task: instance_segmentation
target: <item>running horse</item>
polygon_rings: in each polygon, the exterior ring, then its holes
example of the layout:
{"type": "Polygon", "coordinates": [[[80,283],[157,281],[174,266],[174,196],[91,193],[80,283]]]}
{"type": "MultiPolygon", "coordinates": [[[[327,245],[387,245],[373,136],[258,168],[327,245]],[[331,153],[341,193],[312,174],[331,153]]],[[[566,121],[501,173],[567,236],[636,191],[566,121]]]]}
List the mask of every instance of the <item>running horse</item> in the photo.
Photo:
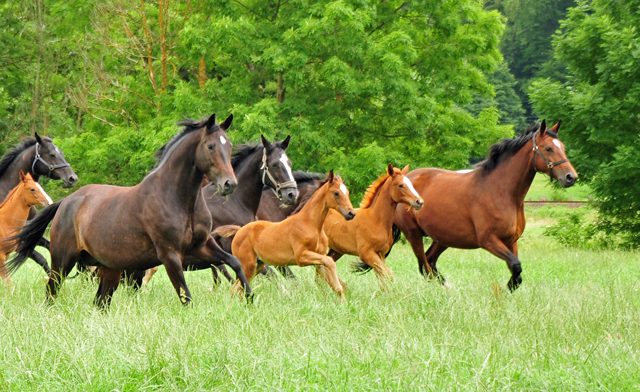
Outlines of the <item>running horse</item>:
{"type": "Polygon", "coordinates": [[[393,222],[397,205],[404,204],[404,209],[411,208],[417,211],[423,207],[423,200],[417,193],[409,179],[405,176],[409,168],[409,164],[402,170],[395,168],[389,163],[386,172],[370,185],[366,192],[353,220],[346,221],[334,210],[328,212],[324,225],[324,231],[328,238],[330,251],[328,255],[336,262],[343,254],[357,255],[362,262],[375,271],[381,287],[385,289],[385,279],[393,280],[393,274],[384,261],[394,243],[394,239],[392,231],[393,222]]]}
{"type": "Polygon", "coordinates": [[[0,274],[5,284],[11,285],[11,281],[8,272],[4,266],[6,260],[9,254],[15,250],[16,246],[14,242],[8,240],[20,227],[24,225],[33,206],[45,207],[53,203],[52,199],[45,192],[38,182],[34,181],[31,175],[20,170],[19,174],[20,182],[9,194],[6,198],[0,205],[0,274]]]}
{"type": "Polygon", "coordinates": [[[302,207],[299,211],[281,222],[256,221],[239,228],[235,226],[223,226],[214,231],[214,235],[219,235],[223,237],[235,236],[232,243],[233,254],[239,259],[246,277],[250,282],[256,272],[258,258],[263,263],[276,266],[287,266],[291,265],[306,266],[314,265],[324,267],[322,275],[343,301],[345,300],[342,286],[338,277],[335,262],[326,255],[327,247],[327,240],[322,229],[326,216],[330,209],[338,210],[346,220],[352,220],[356,214],[348,197],[348,191],[341,178],[331,171],[327,179],[302,207]]]}
{"type": "Polygon", "coordinates": [[[231,143],[225,132],[230,127],[233,117],[229,116],[222,124],[215,124],[215,114],[203,122],[183,121],[184,129],[159,150],[161,154],[158,164],[137,186],[121,187],[102,185],[88,185],[46,208],[32,221],[28,223],[18,236],[18,255],[8,262],[10,271],[14,271],[22,265],[26,257],[51,221],[51,272],[48,284],[47,299],[55,297],[63,280],[80,260],[86,266],[98,266],[100,283],[94,303],[101,308],[109,306],[112,296],[119,284],[123,270],[144,270],[162,264],[183,304],[191,304],[191,296],[183,275],[183,258],[188,254],[200,262],[199,268],[207,268],[223,260],[233,268],[249,297],[251,290],[236,258],[223,252],[210,236],[212,223],[201,189],[204,174],[215,181],[223,195],[231,194],[238,185],[230,163],[231,143]]]}
{"type": "MultiPolygon", "coordinates": [[[[0,161],[0,201],[5,199],[10,192],[20,183],[20,171],[31,175],[32,179],[37,182],[42,175],[53,180],[62,180],[65,188],[73,187],[79,179],[66,160],[63,153],[53,142],[51,138],[45,136],[41,137],[36,131],[33,137],[23,139],[20,143],[6,153],[0,161]]],[[[29,256],[40,265],[49,274],[50,270],[46,260],[43,256],[34,250],[29,256]]],[[[33,218],[37,212],[34,206],[30,210],[29,219],[33,218]]],[[[39,245],[48,247],[48,241],[42,238],[39,245]]]]}
{"type": "Polygon", "coordinates": [[[468,249],[482,248],[505,261],[511,272],[511,277],[506,286],[513,292],[521,283],[522,266],[519,259],[517,242],[525,228],[524,199],[537,172],[548,174],[551,180],[557,180],[563,188],[574,185],[578,176],[565,154],[565,147],[558,137],[561,121],[548,130],[544,119],[539,127],[534,124],[519,137],[512,139],[505,139],[490,148],[488,157],[472,172],[460,173],[438,169],[417,169],[407,175],[425,202],[425,207],[419,211],[409,211],[401,206],[397,207],[394,223],[398,226],[409,242],[418,260],[419,270],[424,276],[434,277],[446,285],[445,280],[436,267],[437,258],[449,247],[468,249]],[[431,237],[434,242],[425,253],[422,239],[425,235],[431,237]]]}
{"type": "MultiPolygon", "coordinates": [[[[219,195],[217,187],[214,183],[210,183],[203,187],[202,192],[212,219],[213,229],[225,225],[234,225],[243,226],[256,220],[256,215],[263,196],[263,186],[283,204],[288,205],[294,204],[298,198],[298,189],[291,170],[291,162],[286,153],[290,140],[290,135],[281,141],[271,142],[261,135],[261,142],[253,145],[239,145],[232,157],[231,162],[239,184],[233,194],[226,196],[219,195]]],[[[231,253],[231,241],[221,241],[220,245],[226,252],[231,253]]],[[[148,282],[158,268],[148,270],[144,278],[144,283],[148,282]]],[[[215,285],[219,283],[217,268],[212,266],[212,271],[215,285]]],[[[220,270],[227,279],[234,280],[223,266],[219,266],[220,270]]],[[[184,265],[189,267],[189,258],[184,265]]]]}

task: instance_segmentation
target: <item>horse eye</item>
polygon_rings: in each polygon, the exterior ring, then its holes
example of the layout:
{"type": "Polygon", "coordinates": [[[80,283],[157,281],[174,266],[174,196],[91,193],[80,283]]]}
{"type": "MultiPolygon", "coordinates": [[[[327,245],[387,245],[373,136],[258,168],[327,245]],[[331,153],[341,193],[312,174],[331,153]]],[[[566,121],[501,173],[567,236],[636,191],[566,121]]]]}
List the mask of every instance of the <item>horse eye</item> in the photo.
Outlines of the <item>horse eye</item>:
{"type": "Polygon", "coordinates": [[[51,155],[50,153],[50,156],[51,158],[55,158],[56,156],[56,155],[52,153],[51,155]]]}
{"type": "Polygon", "coordinates": [[[401,184],[400,183],[399,188],[404,188],[404,186],[405,185],[401,184]]]}
{"type": "Polygon", "coordinates": [[[276,163],[272,164],[273,169],[274,168],[277,168],[279,166],[277,165],[279,164],[276,163]]]}
{"type": "Polygon", "coordinates": [[[338,192],[334,192],[334,196],[337,197],[339,196],[339,193],[338,192]]]}
{"type": "Polygon", "coordinates": [[[552,148],[548,147],[546,147],[546,151],[549,152],[553,151],[552,150],[552,148]]]}
{"type": "Polygon", "coordinates": [[[32,187],[31,192],[34,192],[37,191],[33,188],[32,187]]]}
{"type": "Polygon", "coordinates": [[[211,144],[207,146],[209,150],[213,151],[214,149],[214,145],[211,144]]]}

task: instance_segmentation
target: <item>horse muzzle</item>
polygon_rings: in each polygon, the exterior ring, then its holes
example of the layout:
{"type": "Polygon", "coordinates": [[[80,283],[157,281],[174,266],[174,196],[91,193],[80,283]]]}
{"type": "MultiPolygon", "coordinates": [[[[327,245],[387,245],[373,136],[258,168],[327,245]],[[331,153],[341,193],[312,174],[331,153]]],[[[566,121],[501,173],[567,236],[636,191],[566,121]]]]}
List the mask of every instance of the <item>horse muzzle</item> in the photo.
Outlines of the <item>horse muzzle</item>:
{"type": "Polygon", "coordinates": [[[356,215],[356,212],[352,209],[350,209],[340,208],[339,211],[344,217],[347,221],[353,220],[356,215]]]}
{"type": "Polygon", "coordinates": [[[419,211],[424,206],[424,202],[423,199],[418,199],[414,201],[411,205],[416,211],[419,211]]]}
{"type": "Polygon", "coordinates": [[[278,195],[281,201],[285,204],[289,206],[295,204],[299,196],[299,192],[297,188],[290,187],[288,188],[283,188],[279,190],[278,195]]]}

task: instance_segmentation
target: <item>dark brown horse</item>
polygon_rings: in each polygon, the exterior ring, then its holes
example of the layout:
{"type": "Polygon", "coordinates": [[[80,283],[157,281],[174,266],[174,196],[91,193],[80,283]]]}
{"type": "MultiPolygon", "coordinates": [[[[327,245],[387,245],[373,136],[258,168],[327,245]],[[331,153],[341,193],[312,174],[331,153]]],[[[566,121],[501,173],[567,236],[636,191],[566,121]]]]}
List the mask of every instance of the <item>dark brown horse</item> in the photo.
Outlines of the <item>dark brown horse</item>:
{"type": "Polygon", "coordinates": [[[278,222],[284,220],[294,212],[302,201],[308,200],[308,196],[317,190],[326,178],[325,173],[313,173],[302,171],[294,171],[293,176],[298,188],[299,196],[296,202],[290,205],[287,205],[277,198],[269,188],[263,188],[260,204],[256,215],[258,220],[265,220],[273,222],[278,222]]]}
{"type": "MultiPolygon", "coordinates": [[[[123,270],[142,270],[163,264],[180,299],[184,304],[191,303],[191,295],[185,281],[183,271],[183,257],[188,254],[201,262],[201,267],[208,267],[219,262],[225,254],[211,238],[211,218],[202,195],[201,186],[204,174],[219,184],[222,194],[230,194],[236,188],[236,180],[230,163],[231,143],[225,132],[231,124],[232,115],[221,125],[215,124],[215,114],[201,123],[191,121],[182,123],[186,128],[161,149],[162,155],[157,166],[137,186],[121,187],[101,185],[88,185],[43,210],[17,237],[19,244],[18,255],[9,262],[10,270],[15,271],[23,262],[51,220],[51,273],[48,284],[47,296],[55,297],[61,283],[79,260],[89,266],[98,266],[100,283],[95,302],[100,307],[109,305],[112,295],[119,285],[123,270]]],[[[228,254],[230,264],[249,295],[251,290],[237,260],[228,254]]]]}
{"type": "Polygon", "coordinates": [[[564,146],[558,137],[561,121],[548,130],[544,119],[539,128],[533,125],[520,137],[504,140],[490,148],[489,155],[475,170],[468,173],[461,173],[437,169],[417,169],[407,175],[424,201],[424,207],[419,211],[410,211],[404,206],[397,206],[395,222],[410,243],[418,261],[420,272],[424,275],[438,278],[442,283],[447,284],[435,266],[438,258],[448,247],[467,249],[481,248],[506,261],[512,275],[507,286],[513,292],[521,283],[521,264],[518,258],[517,242],[525,228],[524,199],[537,172],[543,173],[558,181],[565,188],[575,184],[578,175],[565,155],[564,146]],[[422,238],[426,235],[432,238],[433,242],[425,254],[422,238]]]}
{"type": "MultiPolygon", "coordinates": [[[[231,161],[238,182],[238,186],[233,194],[224,197],[219,193],[215,184],[211,183],[203,187],[202,192],[212,219],[213,229],[225,225],[234,225],[243,226],[256,220],[256,214],[261,201],[263,186],[283,204],[288,205],[295,203],[298,198],[298,192],[291,168],[291,162],[286,153],[290,140],[290,135],[282,141],[271,143],[261,135],[261,143],[250,145],[238,145],[231,161]]],[[[231,241],[221,241],[222,249],[231,254],[231,241]]],[[[228,280],[234,281],[223,266],[219,266],[221,271],[228,280]]],[[[217,268],[213,267],[214,284],[219,283],[217,268]]],[[[147,282],[157,269],[150,269],[144,278],[147,282]]]]}
{"type": "MultiPolygon", "coordinates": [[[[44,176],[54,180],[64,180],[64,187],[73,187],[79,179],[65,159],[63,153],[52,141],[49,137],[41,137],[36,132],[33,138],[25,138],[13,149],[7,152],[0,161],[0,203],[20,182],[20,172],[30,174],[34,181],[38,182],[40,177],[44,176]]],[[[28,256],[41,265],[46,272],[51,273],[45,258],[35,250],[28,256]]],[[[29,219],[33,218],[37,212],[34,206],[30,211],[29,219]]],[[[39,245],[48,247],[48,241],[42,239],[39,245]]]]}

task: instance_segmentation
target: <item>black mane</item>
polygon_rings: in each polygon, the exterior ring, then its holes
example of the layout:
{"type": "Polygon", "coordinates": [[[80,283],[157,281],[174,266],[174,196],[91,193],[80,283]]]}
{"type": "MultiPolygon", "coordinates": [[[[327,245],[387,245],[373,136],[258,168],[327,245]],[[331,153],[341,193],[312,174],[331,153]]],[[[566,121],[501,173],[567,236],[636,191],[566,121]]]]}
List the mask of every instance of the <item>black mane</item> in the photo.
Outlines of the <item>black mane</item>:
{"type": "MultiPolygon", "coordinates": [[[[192,119],[188,119],[177,124],[179,126],[184,126],[183,130],[181,131],[164,145],[157,150],[154,155],[159,164],[165,156],[166,152],[170,150],[177,142],[187,135],[193,132],[202,128],[206,125],[207,120],[205,120],[198,122],[192,119]]],[[[211,128],[214,130],[219,128],[218,124],[211,128]]]]}
{"type": "Polygon", "coordinates": [[[236,152],[234,152],[231,159],[231,163],[234,168],[252,154],[257,150],[264,146],[260,143],[250,145],[248,144],[241,144],[236,147],[236,152]]]}
{"type": "MultiPolygon", "coordinates": [[[[482,161],[477,164],[476,167],[483,169],[489,172],[495,169],[504,159],[513,155],[521,149],[524,145],[530,141],[535,133],[541,125],[537,122],[528,127],[520,136],[510,139],[506,138],[495,144],[490,147],[488,156],[482,161]]],[[[548,130],[547,131],[552,137],[554,134],[548,130]]]]}
{"type": "MultiPolygon", "coordinates": [[[[16,145],[14,149],[10,150],[4,155],[0,161],[0,176],[4,175],[7,170],[13,161],[25,151],[29,148],[33,146],[37,143],[36,139],[33,137],[28,137],[21,140],[21,142],[16,145]]],[[[43,141],[52,142],[51,138],[44,136],[46,137],[41,137],[43,141]]]]}
{"type": "Polygon", "coordinates": [[[304,171],[298,170],[300,171],[295,171],[293,172],[294,180],[297,182],[309,182],[317,180],[322,181],[326,180],[326,174],[322,173],[317,173],[304,171]]]}

